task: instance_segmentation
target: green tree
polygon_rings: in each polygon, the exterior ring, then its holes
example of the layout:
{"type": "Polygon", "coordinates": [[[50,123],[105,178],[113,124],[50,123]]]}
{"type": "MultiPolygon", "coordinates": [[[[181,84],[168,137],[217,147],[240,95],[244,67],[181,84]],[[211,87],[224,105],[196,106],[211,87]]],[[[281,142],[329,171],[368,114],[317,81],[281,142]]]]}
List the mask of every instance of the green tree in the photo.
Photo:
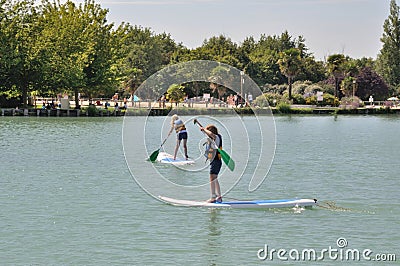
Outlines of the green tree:
{"type": "Polygon", "coordinates": [[[230,69],[224,66],[218,66],[211,71],[211,75],[209,78],[210,83],[210,87],[215,94],[216,92],[218,100],[219,99],[221,99],[223,95],[227,92],[227,88],[223,85],[231,85],[233,80],[234,80],[234,76],[231,75],[230,70],[230,69]]]}
{"type": "Polygon", "coordinates": [[[246,70],[251,62],[250,55],[252,51],[256,48],[256,43],[255,39],[251,36],[246,38],[245,39],[238,48],[238,53],[237,57],[243,67],[244,70],[246,70]]]}
{"type": "Polygon", "coordinates": [[[174,102],[177,104],[183,100],[185,96],[184,87],[181,85],[177,84],[173,84],[168,88],[166,97],[171,103],[174,102]]]}
{"type": "Polygon", "coordinates": [[[38,15],[35,6],[35,1],[25,0],[16,2],[10,1],[4,1],[0,2],[1,6],[0,36],[1,46],[0,64],[1,71],[0,78],[2,81],[2,90],[12,94],[18,95],[22,97],[22,102],[23,108],[27,106],[28,95],[29,91],[39,86],[41,78],[41,57],[40,48],[37,44],[38,37],[38,30],[37,25],[38,15]]]}
{"type": "Polygon", "coordinates": [[[280,53],[280,57],[278,61],[279,66],[281,73],[287,77],[289,89],[288,88],[289,96],[289,100],[293,99],[292,98],[292,85],[293,79],[301,69],[302,61],[300,55],[300,50],[296,48],[291,48],[280,53]]]}
{"type": "Polygon", "coordinates": [[[391,87],[396,87],[400,85],[400,25],[399,6],[397,5],[395,0],[391,0],[390,5],[390,12],[389,16],[385,21],[383,27],[383,34],[381,38],[383,45],[377,58],[376,67],[377,71],[385,80],[391,87]]]}
{"type": "Polygon", "coordinates": [[[115,33],[116,43],[117,59],[114,68],[117,69],[118,79],[122,88],[121,89],[133,94],[143,81],[170,63],[173,56],[177,54],[176,50],[178,49],[175,43],[168,34],[165,33],[157,35],[148,28],[144,28],[137,26],[133,26],[124,22],[123,24],[119,26],[115,33]]]}
{"type": "Polygon", "coordinates": [[[11,59],[10,56],[12,52],[11,46],[9,45],[10,41],[10,34],[7,35],[8,27],[11,23],[9,18],[8,11],[7,0],[1,0],[0,3],[0,94],[5,92],[9,86],[9,81],[8,77],[10,72],[10,63],[11,59]]]}
{"type": "Polygon", "coordinates": [[[83,70],[85,77],[83,91],[90,99],[97,95],[108,95],[115,86],[115,76],[112,67],[115,57],[113,42],[112,30],[113,24],[108,24],[106,18],[108,11],[107,9],[103,9],[93,1],[86,1],[83,7],[83,14],[86,18],[86,28],[85,30],[88,48],[90,52],[88,56],[88,59],[83,70]]]}
{"type": "Polygon", "coordinates": [[[344,78],[341,83],[341,90],[343,93],[345,97],[351,97],[356,95],[356,91],[357,87],[356,78],[355,78],[351,76],[348,76],[344,78]]]}
{"type": "Polygon", "coordinates": [[[246,39],[240,48],[240,58],[246,59],[245,70],[259,86],[263,86],[266,84],[284,84],[287,79],[280,70],[278,62],[280,58],[280,54],[287,50],[293,49],[297,49],[302,62],[301,67],[301,71],[298,72],[299,78],[318,81],[324,77],[324,70],[321,63],[317,64],[312,55],[308,52],[308,48],[306,47],[304,38],[300,36],[297,38],[292,38],[289,33],[286,31],[277,37],[277,35],[271,36],[262,35],[257,43],[251,38],[246,39]]]}
{"type": "Polygon", "coordinates": [[[357,78],[356,78],[360,71],[359,64],[358,66],[359,61],[347,57],[342,66],[344,77],[340,84],[341,90],[345,97],[349,97],[356,96],[357,84],[357,78]]]}
{"type": "Polygon", "coordinates": [[[242,68],[241,64],[237,57],[238,55],[238,48],[236,43],[235,43],[229,38],[223,35],[218,35],[220,36],[215,36],[208,39],[203,42],[202,46],[199,47],[191,51],[191,60],[211,60],[227,64],[238,68],[242,68]]]}
{"type": "Polygon", "coordinates": [[[326,69],[323,62],[321,61],[316,61],[314,57],[311,55],[306,57],[302,58],[301,70],[299,72],[296,76],[296,79],[305,81],[307,80],[316,83],[326,79],[326,69]]]}
{"type": "Polygon", "coordinates": [[[335,97],[339,97],[339,80],[344,74],[344,64],[346,60],[345,56],[342,54],[332,54],[334,55],[330,55],[327,59],[327,68],[329,73],[334,77],[335,83],[335,90],[334,95],[335,97]]]}
{"type": "Polygon", "coordinates": [[[46,52],[49,56],[48,68],[49,70],[47,80],[54,92],[61,90],[71,91],[74,93],[76,106],[79,107],[79,92],[81,91],[85,93],[90,97],[101,92],[98,90],[107,90],[113,77],[111,68],[113,59],[111,34],[110,32],[112,25],[107,24],[106,19],[106,15],[108,11],[103,9],[92,0],[87,0],[78,6],[71,1],[61,5],[59,1],[52,3],[46,0],[41,6],[42,10],[41,25],[42,30],[41,41],[41,45],[47,49],[46,52]]]}

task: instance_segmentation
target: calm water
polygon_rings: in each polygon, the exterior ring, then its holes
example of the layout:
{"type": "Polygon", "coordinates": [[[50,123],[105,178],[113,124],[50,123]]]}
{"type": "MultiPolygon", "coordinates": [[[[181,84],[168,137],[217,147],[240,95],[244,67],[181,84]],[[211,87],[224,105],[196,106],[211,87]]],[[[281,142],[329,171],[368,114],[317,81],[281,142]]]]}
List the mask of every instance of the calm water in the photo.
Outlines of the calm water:
{"type": "MultiPolygon", "coordinates": [[[[336,204],[329,208],[317,207],[310,210],[211,210],[199,208],[180,208],[161,203],[143,192],[131,176],[125,161],[122,142],[122,118],[50,118],[0,117],[0,265],[259,265],[282,264],[275,253],[274,259],[259,260],[257,251],[268,245],[269,249],[301,250],[311,248],[319,251],[330,248],[338,248],[336,241],[341,237],[347,240],[347,248],[362,250],[369,249],[375,253],[397,253],[397,262],[383,262],[382,265],[398,265],[400,258],[399,248],[400,238],[399,182],[400,118],[396,116],[318,116],[275,117],[277,134],[276,154],[268,177],[255,193],[247,193],[248,182],[240,182],[226,197],[269,199],[298,197],[317,198],[325,206],[336,204]]],[[[179,181],[188,185],[207,182],[207,175],[180,171],[179,181]]],[[[155,167],[167,175],[179,170],[152,164],[143,160],[140,174],[146,174],[149,168],[155,167]]],[[[156,131],[165,118],[151,118],[147,126],[156,131]]],[[[325,256],[325,266],[343,262],[325,256]]],[[[150,139],[154,151],[160,143],[159,138],[150,139]]],[[[353,264],[371,265],[374,263],[362,260],[353,264]]],[[[196,148],[197,142],[192,141],[190,149],[196,148]]],[[[290,258],[286,265],[296,265],[290,258]]],[[[193,133],[191,140],[198,136],[193,133]]]]}

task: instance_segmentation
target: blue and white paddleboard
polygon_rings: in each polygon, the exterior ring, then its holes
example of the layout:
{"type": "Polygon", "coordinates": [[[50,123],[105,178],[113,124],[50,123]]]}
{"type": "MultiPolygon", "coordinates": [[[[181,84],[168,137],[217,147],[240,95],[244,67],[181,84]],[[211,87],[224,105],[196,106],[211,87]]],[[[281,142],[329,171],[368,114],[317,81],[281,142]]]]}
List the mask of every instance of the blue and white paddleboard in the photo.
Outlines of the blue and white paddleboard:
{"type": "Polygon", "coordinates": [[[220,203],[210,203],[202,201],[180,200],[162,196],[158,198],[167,203],[177,206],[198,207],[221,208],[281,208],[304,207],[311,207],[317,205],[317,199],[291,199],[269,200],[262,200],[240,201],[224,201],[220,203]]]}
{"type": "Polygon", "coordinates": [[[160,152],[157,158],[157,161],[162,163],[178,165],[194,164],[195,162],[192,160],[188,160],[181,158],[177,158],[174,160],[172,155],[165,152],[160,152]]]}

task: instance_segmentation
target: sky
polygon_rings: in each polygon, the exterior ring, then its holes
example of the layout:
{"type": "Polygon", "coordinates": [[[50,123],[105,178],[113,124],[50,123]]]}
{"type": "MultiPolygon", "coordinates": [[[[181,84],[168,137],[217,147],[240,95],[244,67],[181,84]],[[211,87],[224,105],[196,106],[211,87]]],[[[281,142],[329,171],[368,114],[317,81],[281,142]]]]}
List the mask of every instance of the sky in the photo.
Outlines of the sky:
{"type": "Polygon", "coordinates": [[[286,30],[294,38],[304,36],[306,45],[317,60],[324,60],[330,55],[336,53],[342,53],[353,58],[371,57],[375,59],[382,46],[380,39],[383,33],[383,24],[389,15],[389,8],[390,0],[241,0],[120,0],[96,0],[102,7],[109,10],[108,21],[118,25],[124,22],[150,28],[156,33],[168,32],[174,40],[189,48],[195,48],[201,46],[205,39],[222,34],[239,44],[247,37],[253,36],[257,41],[262,34],[269,35],[279,35],[286,30]]]}

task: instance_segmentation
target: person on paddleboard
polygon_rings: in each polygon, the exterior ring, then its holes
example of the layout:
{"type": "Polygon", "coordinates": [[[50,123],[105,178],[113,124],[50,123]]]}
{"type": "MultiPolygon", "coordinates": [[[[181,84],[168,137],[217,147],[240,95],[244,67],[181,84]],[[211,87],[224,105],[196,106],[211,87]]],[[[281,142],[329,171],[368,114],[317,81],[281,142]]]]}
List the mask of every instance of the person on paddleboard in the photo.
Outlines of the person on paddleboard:
{"type": "Polygon", "coordinates": [[[221,156],[217,148],[222,149],[222,136],[218,133],[218,129],[213,125],[208,125],[204,128],[200,126],[200,130],[205,133],[208,137],[206,149],[206,156],[209,161],[210,159],[210,178],[211,194],[211,198],[206,202],[213,203],[218,202],[222,202],[222,198],[219,181],[218,180],[218,175],[220,171],[222,165],[221,156]]]}
{"type": "Polygon", "coordinates": [[[186,160],[188,160],[187,145],[188,134],[185,125],[182,120],[177,116],[179,115],[174,114],[171,119],[171,128],[168,134],[168,137],[175,129],[175,131],[177,135],[177,140],[173,159],[176,160],[177,153],[180,146],[182,139],[183,141],[183,146],[186,160]]]}

